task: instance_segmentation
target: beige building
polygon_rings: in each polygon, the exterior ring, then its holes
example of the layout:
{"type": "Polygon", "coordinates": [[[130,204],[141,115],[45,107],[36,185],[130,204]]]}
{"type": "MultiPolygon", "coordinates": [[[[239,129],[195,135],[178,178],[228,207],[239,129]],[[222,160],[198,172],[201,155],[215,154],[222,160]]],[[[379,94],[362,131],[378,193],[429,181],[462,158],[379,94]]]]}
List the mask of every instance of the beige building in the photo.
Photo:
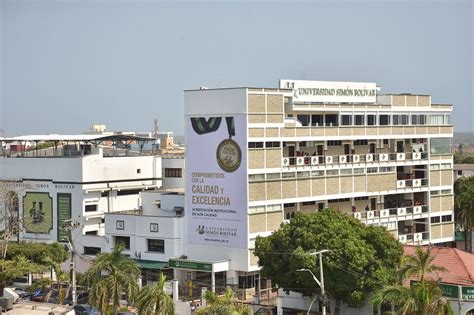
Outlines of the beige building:
{"type": "MultiPolygon", "coordinates": [[[[239,277],[258,270],[257,259],[253,254],[256,236],[269,236],[283,222],[289,222],[296,213],[316,212],[325,208],[335,208],[367,224],[383,226],[403,244],[420,244],[454,242],[453,203],[453,157],[451,151],[453,129],[450,120],[453,105],[433,104],[430,95],[396,94],[382,95],[375,83],[304,81],[281,80],[279,88],[204,89],[185,92],[187,117],[209,119],[213,117],[244,116],[246,133],[243,143],[239,143],[242,151],[242,167],[246,168],[242,182],[233,182],[232,185],[244,187],[242,207],[246,214],[242,219],[246,228],[244,246],[228,246],[209,255],[202,246],[197,248],[206,255],[190,251],[189,258],[218,260],[229,259],[229,270],[237,270],[239,277]]],[[[216,161],[216,150],[212,149],[200,156],[203,161],[216,161]]],[[[189,178],[202,171],[201,164],[196,168],[187,168],[189,178]]],[[[194,221],[193,205],[190,201],[186,211],[189,219],[194,221]]],[[[188,222],[188,241],[194,241],[193,230],[188,222]]],[[[187,161],[193,160],[193,149],[187,147],[187,161]]],[[[202,219],[198,224],[205,226],[216,221],[202,219]]],[[[187,187],[187,197],[191,195],[191,188],[187,187]]],[[[218,131],[226,129],[223,122],[218,131]]],[[[234,173],[224,173],[227,178],[234,173]]]]}

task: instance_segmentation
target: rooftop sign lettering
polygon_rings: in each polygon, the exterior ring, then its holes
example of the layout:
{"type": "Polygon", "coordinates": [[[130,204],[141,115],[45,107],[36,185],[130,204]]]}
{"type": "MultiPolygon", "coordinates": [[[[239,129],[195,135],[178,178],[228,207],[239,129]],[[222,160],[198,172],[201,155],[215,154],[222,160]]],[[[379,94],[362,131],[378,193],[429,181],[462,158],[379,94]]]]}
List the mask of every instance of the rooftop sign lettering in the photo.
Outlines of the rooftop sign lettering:
{"type": "Polygon", "coordinates": [[[280,88],[284,88],[293,89],[294,93],[294,102],[298,103],[302,102],[327,103],[376,103],[376,98],[377,88],[375,83],[351,82],[312,81],[294,80],[280,80],[280,88]]]}

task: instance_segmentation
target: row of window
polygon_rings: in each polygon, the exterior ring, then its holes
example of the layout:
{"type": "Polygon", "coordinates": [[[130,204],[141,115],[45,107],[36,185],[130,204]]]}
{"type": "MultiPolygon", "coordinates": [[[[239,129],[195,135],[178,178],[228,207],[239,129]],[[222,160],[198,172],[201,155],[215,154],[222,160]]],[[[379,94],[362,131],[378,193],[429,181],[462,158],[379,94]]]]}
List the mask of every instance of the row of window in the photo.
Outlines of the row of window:
{"type": "Polygon", "coordinates": [[[324,170],[305,171],[299,172],[270,173],[266,174],[249,174],[249,182],[257,181],[268,180],[277,180],[283,178],[283,179],[296,178],[321,177],[326,176],[349,175],[355,174],[360,175],[360,174],[387,173],[395,172],[395,167],[369,167],[367,168],[363,168],[333,169],[324,171],[324,170]]]}
{"type": "Polygon", "coordinates": [[[164,176],[170,178],[182,178],[182,169],[180,168],[165,168],[165,172],[164,176]]]}
{"type": "Polygon", "coordinates": [[[444,216],[431,217],[431,222],[432,224],[444,222],[452,222],[452,215],[442,215],[444,216]]]}
{"type": "MultiPolygon", "coordinates": [[[[148,252],[161,253],[165,253],[165,240],[161,239],[146,239],[147,245],[147,250],[148,252]]],[[[114,239],[115,239],[115,243],[116,245],[120,244],[124,245],[125,250],[130,250],[130,237],[126,236],[115,236],[114,239]]]]}
{"type": "Polygon", "coordinates": [[[281,204],[275,204],[271,205],[253,206],[249,207],[249,213],[252,214],[257,213],[272,212],[281,211],[282,209],[282,208],[281,204]]]}
{"type": "Polygon", "coordinates": [[[452,194],[452,190],[451,189],[448,189],[444,190],[436,190],[430,191],[430,195],[432,196],[439,195],[450,195],[452,194]]]}
{"type": "Polygon", "coordinates": [[[452,169],[452,164],[450,163],[443,163],[439,164],[434,164],[430,165],[430,170],[437,170],[452,169]]]}
{"type": "Polygon", "coordinates": [[[264,146],[267,148],[279,148],[280,146],[280,142],[250,142],[249,141],[248,146],[249,149],[254,148],[263,148],[264,146]]]}
{"type": "Polygon", "coordinates": [[[297,115],[297,118],[303,126],[336,126],[340,125],[345,126],[362,126],[366,125],[370,126],[381,125],[379,126],[394,125],[448,125],[452,122],[449,114],[433,114],[429,115],[423,114],[404,114],[342,114],[339,116],[335,114],[319,115],[297,115]]]}

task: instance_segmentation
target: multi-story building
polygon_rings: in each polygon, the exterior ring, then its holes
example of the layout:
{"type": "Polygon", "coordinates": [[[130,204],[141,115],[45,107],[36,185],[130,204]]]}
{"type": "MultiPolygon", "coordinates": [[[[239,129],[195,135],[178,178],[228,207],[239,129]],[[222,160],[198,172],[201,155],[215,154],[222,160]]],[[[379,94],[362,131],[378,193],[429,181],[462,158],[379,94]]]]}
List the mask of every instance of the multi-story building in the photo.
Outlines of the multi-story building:
{"type": "Polygon", "coordinates": [[[162,170],[161,157],[138,151],[130,151],[126,148],[128,143],[150,141],[148,138],[142,138],[131,135],[76,135],[70,136],[49,135],[45,136],[26,136],[1,139],[6,143],[17,143],[21,145],[28,141],[37,144],[34,150],[17,152],[4,151],[0,159],[0,181],[2,195],[15,193],[17,200],[17,211],[23,226],[19,239],[46,242],[64,241],[69,234],[67,227],[71,221],[78,224],[72,232],[76,250],[80,255],[78,270],[82,272],[88,265],[87,261],[99,252],[109,248],[105,234],[104,215],[108,213],[140,209],[139,196],[140,192],[162,187],[162,170]],[[100,146],[108,142],[111,146],[100,146]]]}
{"type": "Polygon", "coordinates": [[[368,224],[382,225],[402,243],[411,244],[444,243],[454,241],[453,206],[453,160],[451,152],[453,130],[450,120],[452,105],[433,104],[429,95],[398,94],[381,95],[375,83],[300,81],[281,80],[279,88],[256,88],[202,89],[185,91],[186,141],[186,206],[188,247],[184,250],[188,261],[207,262],[215,280],[215,264],[219,264],[220,271],[229,284],[259,285],[257,259],[253,253],[256,236],[267,236],[298,212],[314,212],[328,207],[335,208],[368,224]]]}

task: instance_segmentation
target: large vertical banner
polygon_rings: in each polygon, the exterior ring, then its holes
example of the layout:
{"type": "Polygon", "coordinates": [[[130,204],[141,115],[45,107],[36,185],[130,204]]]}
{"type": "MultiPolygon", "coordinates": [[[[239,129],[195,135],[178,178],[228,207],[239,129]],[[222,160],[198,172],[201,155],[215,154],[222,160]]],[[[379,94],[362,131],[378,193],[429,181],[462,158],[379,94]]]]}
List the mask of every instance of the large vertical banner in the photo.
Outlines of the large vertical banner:
{"type": "Polygon", "coordinates": [[[70,232],[66,228],[66,224],[70,222],[71,216],[71,193],[57,193],[57,210],[58,214],[57,225],[58,223],[57,230],[58,232],[57,241],[60,242],[64,241],[66,238],[70,238],[70,232]]]}
{"type": "Polygon", "coordinates": [[[186,212],[188,223],[188,243],[215,246],[221,246],[239,248],[247,248],[247,157],[247,124],[245,115],[230,115],[228,116],[213,116],[187,117],[186,125],[186,212]]]}

